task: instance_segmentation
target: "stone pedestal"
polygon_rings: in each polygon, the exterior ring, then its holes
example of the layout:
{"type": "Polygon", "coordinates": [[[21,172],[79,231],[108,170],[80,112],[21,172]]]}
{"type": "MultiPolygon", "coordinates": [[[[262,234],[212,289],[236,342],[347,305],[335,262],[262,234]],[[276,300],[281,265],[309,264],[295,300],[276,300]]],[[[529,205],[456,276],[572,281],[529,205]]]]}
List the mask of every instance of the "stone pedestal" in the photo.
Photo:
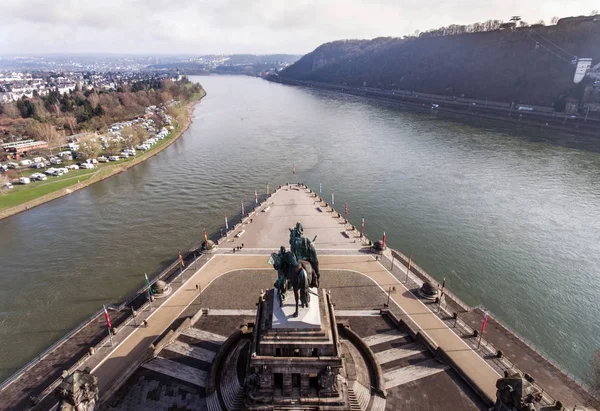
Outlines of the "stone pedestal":
{"type": "Polygon", "coordinates": [[[256,401],[257,387],[251,387],[245,398],[245,410],[276,410],[299,406],[311,409],[316,407],[329,410],[349,410],[348,395],[344,384],[338,383],[339,373],[343,366],[340,345],[333,308],[330,297],[325,291],[312,288],[309,307],[299,309],[299,317],[292,317],[296,307],[293,293],[289,293],[282,306],[276,296],[276,290],[269,290],[259,302],[258,312],[254,329],[250,359],[248,363],[247,375],[257,375],[262,399],[271,398],[271,401],[256,401]],[[261,370],[272,377],[262,379],[261,370]]]}

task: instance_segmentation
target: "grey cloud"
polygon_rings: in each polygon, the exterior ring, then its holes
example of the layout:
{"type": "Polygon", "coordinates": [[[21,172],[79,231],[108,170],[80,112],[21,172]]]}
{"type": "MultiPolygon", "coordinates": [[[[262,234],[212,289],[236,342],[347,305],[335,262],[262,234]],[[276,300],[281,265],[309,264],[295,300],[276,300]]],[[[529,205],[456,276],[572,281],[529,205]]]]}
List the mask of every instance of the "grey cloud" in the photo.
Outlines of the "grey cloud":
{"type": "Polygon", "coordinates": [[[507,19],[514,14],[520,14],[527,21],[548,20],[553,16],[586,14],[596,7],[596,1],[531,0],[527,2],[514,0],[455,0],[451,2],[438,0],[205,0],[29,0],[1,0],[0,5],[0,52],[52,52],[227,53],[239,52],[268,53],[282,52],[299,53],[308,52],[324,42],[345,38],[370,38],[380,36],[397,36],[453,23],[462,24],[494,18],[507,19]]]}

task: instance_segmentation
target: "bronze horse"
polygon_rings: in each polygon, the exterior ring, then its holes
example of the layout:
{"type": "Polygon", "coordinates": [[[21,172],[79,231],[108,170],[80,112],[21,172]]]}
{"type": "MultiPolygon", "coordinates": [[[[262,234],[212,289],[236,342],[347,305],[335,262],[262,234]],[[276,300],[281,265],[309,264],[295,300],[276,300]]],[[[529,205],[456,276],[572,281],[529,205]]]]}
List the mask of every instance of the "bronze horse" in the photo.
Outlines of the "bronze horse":
{"type": "Polygon", "coordinates": [[[310,288],[310,282],[315,280],[316,275],[311,265],[308,261],[297,261],[293,254],[282,247],[279,253],[272,253],[269,262],[278,273],[278,279],[274,285],[278,292],[278,297],[280,304],[283,304],[287,290],[293,288],[296,306],[294,317],[298,316],[299,302],[303,308],[309,306],[310,298],[309,290],[310,288]]]}

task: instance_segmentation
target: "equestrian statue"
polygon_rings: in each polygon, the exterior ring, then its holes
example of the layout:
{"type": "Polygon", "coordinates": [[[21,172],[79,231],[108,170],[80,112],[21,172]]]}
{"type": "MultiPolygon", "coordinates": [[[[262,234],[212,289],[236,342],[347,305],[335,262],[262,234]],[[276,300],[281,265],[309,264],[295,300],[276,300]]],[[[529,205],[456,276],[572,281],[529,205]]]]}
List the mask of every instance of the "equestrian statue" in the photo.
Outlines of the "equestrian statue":
{"type": "Polygon", "coordinates": [[[309,287],[310,289],[310,283],[315,281],[315,273],[310,263],[304,260],[298,261],[292,252],[288,251],[282,246],[279,253],[272,253],[269,262],[279,274],[274,286],[277,290],[278,300],[282,306],[288,290],[293,289],[295,299],[296,307],[293,317],[298,317],[299,302],[302,308],[309,306],[310,298],[309,287]]]}
{"type": "Polygon", "coordinates": [[[308,238],[303,236],[303,227],[301,222],[297,222],[294,228],[289,229],[290,233],[290,249],[292,253],[298,261],[308,261],[316,275],[311,280],[311,287],[319,287],[319,283],[320,277],[318,257],[313,243],[317,237],[315,236],[312,241],[308,238]]]}

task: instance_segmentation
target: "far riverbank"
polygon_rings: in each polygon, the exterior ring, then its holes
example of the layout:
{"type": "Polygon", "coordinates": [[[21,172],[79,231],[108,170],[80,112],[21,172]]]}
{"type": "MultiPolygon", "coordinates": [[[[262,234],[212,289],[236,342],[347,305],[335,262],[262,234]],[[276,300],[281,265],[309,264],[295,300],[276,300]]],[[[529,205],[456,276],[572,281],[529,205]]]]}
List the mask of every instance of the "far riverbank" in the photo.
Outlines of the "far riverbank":
{"type": "Polygon", "coordinates": [[[187,113],[185,122],[182,124],[177,124],[172,136],[162,144],[128,162],[112,165],[99,169],[88,176],[82,177],[86,180],[79,179],[77,183],[57,190],[50,193],[15,206],[0,211],[0,220],[22,212],[46,203],[74,192],[127,170],[141,163],[154,156],[178,140],[189,127],[192,122],[192,115],[195,104],[201,101],[206,96],[206,92],[203,88],[200,96],[187,103],[187,113]]]}
{"type": "Polygon", "coordinates": [[[395,92],[370,88],[361,88],[331,84],[294,80],[281,78],[267,77],[266,80],[283,84],[334,91],[346,94],[365,97],[371,100],[376,100],[388,104],[398,105],[435,113],[446,113],[459,118],[481,118],[525,127],[535,130],[557,131],[573,135],[591,137],[600,137],[600,119],[594,117],[568,116],[564,113],[535,111],[519,111],[515,109],[496,106],[493,101],[488,103],[477,100],[461,99],[465,101],[454,101],[447,97],[438,96],[422,93],[407,94],[401,91],[395,92]],[[477,101],[477,103],[469,103],[469,101],[477,101]]]}

